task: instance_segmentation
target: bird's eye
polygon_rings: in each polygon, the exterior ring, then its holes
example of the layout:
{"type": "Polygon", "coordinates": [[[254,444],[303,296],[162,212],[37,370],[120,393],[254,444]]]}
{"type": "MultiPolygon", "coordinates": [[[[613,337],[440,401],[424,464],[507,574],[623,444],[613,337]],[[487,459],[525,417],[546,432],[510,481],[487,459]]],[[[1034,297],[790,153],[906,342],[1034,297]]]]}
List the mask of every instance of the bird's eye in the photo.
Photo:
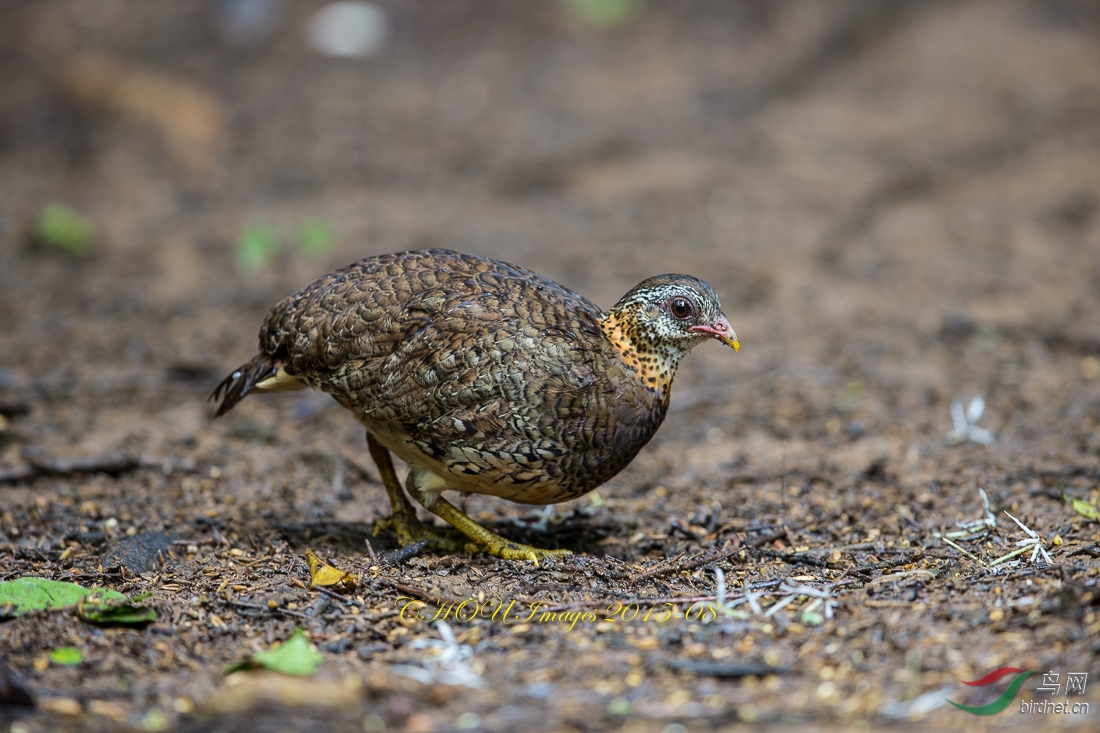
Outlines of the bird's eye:
{"type": "Polygon", "coordinates": [[[683,297],[674,297],[669,302],[669,309],[673,316],[680,320],[688,320],[694,313],[694,306],[690,301],[683,297]]]}

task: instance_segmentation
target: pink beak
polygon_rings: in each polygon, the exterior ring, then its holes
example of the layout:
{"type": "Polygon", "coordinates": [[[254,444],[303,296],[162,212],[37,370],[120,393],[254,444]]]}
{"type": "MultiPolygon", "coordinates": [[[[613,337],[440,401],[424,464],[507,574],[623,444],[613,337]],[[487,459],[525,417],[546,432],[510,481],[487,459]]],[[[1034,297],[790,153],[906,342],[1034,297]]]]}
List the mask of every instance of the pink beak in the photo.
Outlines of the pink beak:
{"type": "Polygon", "coordinates": [[[736,334],[724,316],[719,314],[713,324],[694,326],[687,330],[696,333],[703,333],[707,334],[737,351],[740,349],[740,343],[736,334]]]}

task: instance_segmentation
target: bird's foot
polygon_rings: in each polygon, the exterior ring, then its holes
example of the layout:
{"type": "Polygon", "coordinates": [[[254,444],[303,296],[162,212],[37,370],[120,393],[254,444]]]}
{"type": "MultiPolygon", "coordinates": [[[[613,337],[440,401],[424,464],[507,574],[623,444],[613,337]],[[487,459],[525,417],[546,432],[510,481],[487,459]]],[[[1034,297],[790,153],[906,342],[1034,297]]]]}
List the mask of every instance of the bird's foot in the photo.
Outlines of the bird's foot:
{"type": "Polygon", "coordinates": [[[540,559],[566,556],[572,554],[568,549],[547,550],[512,541],[492,532],[479,524],[444,498],[438,497],[427,507],[430,511],[443,519],[468,538],[467,551],[479,551],[508,560],[528,560],[538,567],[540,559]]]}
{"type": "Polygon", "coordinates": [[[399,512],[392,515],[376,519],[372,529],[372,535],[377,537],[382,531],[395,530],[399,546],[406,547],[421,541],[427,541],[431,549],[448,553],[476,552],[480,548],[470,547],[471,543],[467,537],[455,529],[438,529],[424,523],[413,514],[399,512]]]}
{"type": "Polygon", "coordinates": [[[573,554],[567,549],[547,550],[511,541],[492,532],[470,520],[473,538],[460,528],[448,529],[439,529],[426,524],[415,516],[401,512],[396,514],[375,519],[371,535],[376,536],[384,531],[395,530],[399,546],[406,547],[420,541],[427,541],[431,549],[447,553],[461,553],[474,554],[481,552],[510,560],[529,560],[538,567],[540,560],[573,554]]]}
{"type": "Polygon", "coordinates": [[[514,542],[482,528],[492,539],[482,539],[474,544],[479,550],[504,559],[515,560],[530,560],[535,566],[539,566],[539,560],[543,559],[568,556],[573,553],[567,549],[549,550],[514,542]]]}

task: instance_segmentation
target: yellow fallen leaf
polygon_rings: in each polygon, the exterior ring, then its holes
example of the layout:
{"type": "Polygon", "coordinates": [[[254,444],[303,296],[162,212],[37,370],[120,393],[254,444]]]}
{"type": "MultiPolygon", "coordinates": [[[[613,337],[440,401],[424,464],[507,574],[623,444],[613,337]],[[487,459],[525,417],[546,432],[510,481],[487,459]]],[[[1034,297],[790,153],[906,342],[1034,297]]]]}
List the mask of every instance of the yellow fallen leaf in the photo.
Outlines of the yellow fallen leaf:
{"type": "Polygon", "coordinates": [[[1080,515],[1096,521],[1100,521],[1100,508],[1097,507],[1084,500],[1068,496],[1063,486],[1062,491],[1062,498],[1072,506],[1073,510],[1080,515]]]}
{"type": "Polygon", "coordinates": [[[340,570],[320,560],[310,548],[305,555],[310,568],[311,581],[310,588],[316,587],[349,588],[356,584],[355,578],[349,573],[340,570]]]}

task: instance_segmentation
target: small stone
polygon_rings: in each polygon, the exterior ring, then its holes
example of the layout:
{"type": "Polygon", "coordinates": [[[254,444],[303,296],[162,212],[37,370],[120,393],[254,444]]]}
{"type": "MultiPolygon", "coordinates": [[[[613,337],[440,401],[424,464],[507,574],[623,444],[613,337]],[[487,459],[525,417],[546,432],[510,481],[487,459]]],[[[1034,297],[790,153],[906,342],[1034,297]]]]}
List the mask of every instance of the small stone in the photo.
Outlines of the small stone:
{"type": "Polygon", "coordinates": [[[367,56],[379,50],[385,42],[389,30],[387,18],[383,10],[373,3],[348,1],[328,4],[319,10],[311,19],[308,30],[309,45],[320,54],[334,57],[359,58],[367,56]]]}

